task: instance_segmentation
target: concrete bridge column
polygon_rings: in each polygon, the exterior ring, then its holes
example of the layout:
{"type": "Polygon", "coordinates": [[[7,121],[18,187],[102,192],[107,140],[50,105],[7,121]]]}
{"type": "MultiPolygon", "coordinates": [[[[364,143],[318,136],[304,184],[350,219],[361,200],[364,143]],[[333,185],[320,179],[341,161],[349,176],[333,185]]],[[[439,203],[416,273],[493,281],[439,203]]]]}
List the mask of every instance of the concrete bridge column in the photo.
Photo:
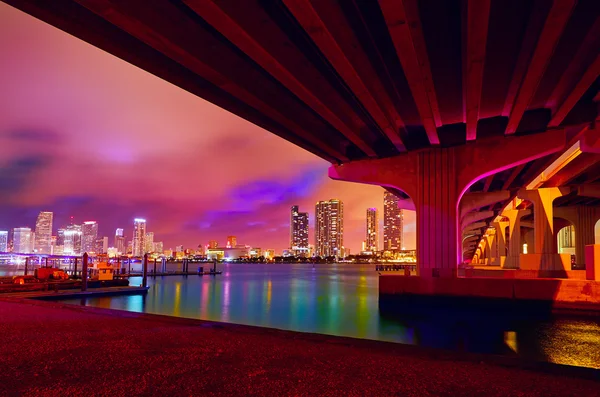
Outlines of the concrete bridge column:
{"type": "Polygon", "coordinates": [[[558,254],[555,250],[554,237],[553,208],[553,201],[557,198],[562,196],[564,189],[555,187],[553,188],[544,188],[532,190],[523,190],[519,191],[518,196],[533,203],[534,219],[534,250],[535,256],[530,256],[522,258],[528,263],[521,263],[521,268],[526,267],[536,269],[539,263],[539,270],[566,270],[565,265],[558,254]]]}
{"type": "Polygon", "coordinates": [[[508,240],[507,244],[508,246],[508,252],[505,263],[504,268],[513,269],[519,268],[519,263],[521,251],[521,218],[532,213],[528,210],[507,210],[502,213],[502,216],[508,218],[508,240]]]}
{"type": "Polygon", "coordinates": [[[575,246],[576,264],[586,266],[585,246],[595,244],[595,225],[598,219],[598,212],[597,208],[586,206],[577,206],[576,213],[576,218],[574,223],[575,233],[575,246]]]}
{"type": "Polygon", "coordinates": [[[495,229],[495,234],[496,248],[495,255],[493,259],[493,264],[499,266],[504,267],[506,259],[506,237],[505,235],[506,231],[506,227],[508,227],[508,222],[501,221],[499,222],[495,222],[492,224],[495,229]]]}
{"type": "Polygon", "coordinates": [[[489,234],[484,236],[484,240],[486,241],[486,251],[485,264],[487,265],[491,265],[493,261],[493,260],[496,256],[497,248],[496,239],[494,234],[489,234]]]}
{"type": "Polygon", "coordinates": [[[398,189],[404,192],[413,199],[417,215],[417,251],[418,275],[425,277],[456,277],[457,266],[462,258],[462,241],[459,226],[459,204],[467,189],[477,180],[561,150],[565,143],[565,134],[563,130],[556,130],[547,133],[544,140],[531,135],[524,136],[498,137],[478,140],[467,145],[448,148],[432,148],[388,158],[355,161],[330,167],[329,175],[332,179],[371,184],[398,189]]]}

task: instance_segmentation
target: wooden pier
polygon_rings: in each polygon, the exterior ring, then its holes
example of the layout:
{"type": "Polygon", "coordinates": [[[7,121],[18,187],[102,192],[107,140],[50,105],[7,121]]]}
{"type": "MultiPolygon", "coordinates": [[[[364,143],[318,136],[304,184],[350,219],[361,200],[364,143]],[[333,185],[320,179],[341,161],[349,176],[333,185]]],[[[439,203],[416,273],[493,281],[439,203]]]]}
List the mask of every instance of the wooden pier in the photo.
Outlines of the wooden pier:
{"type": "MultiPolygon", "coordinates": [[[[152,277],[175,276],[193,276],[198,275],[196,276],[213,275],[219,275],[223,273],[220,271],[215,272],[211,271],[205,272],[189,272],[180,271],[164,272],[160,271],[155,273],[151,271],[147,273],[147,277],[152,277]]],[[[115,278],[143,277],[143,272],[135,273],[115,274],[115,278]]]]}

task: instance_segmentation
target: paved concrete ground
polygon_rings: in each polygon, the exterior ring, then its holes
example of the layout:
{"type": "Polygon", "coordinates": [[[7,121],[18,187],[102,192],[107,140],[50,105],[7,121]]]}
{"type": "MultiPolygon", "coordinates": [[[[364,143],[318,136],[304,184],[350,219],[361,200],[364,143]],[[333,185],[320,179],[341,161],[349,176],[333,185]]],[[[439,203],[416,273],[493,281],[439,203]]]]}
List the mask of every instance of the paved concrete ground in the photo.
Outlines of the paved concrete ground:
{"type": "Polygon", "coordinates": [[[599,374],[587,371],[587,379],[573,376],[567,368],[557,367],[543,371],[521,369],[501,359],[484,358],[452,352],[434,351],[394,344],[189,320],[51,303],[5,299],[0,301],[0,396],[53,396],[220,395],[371,396],[600,396],[599,374]]]}

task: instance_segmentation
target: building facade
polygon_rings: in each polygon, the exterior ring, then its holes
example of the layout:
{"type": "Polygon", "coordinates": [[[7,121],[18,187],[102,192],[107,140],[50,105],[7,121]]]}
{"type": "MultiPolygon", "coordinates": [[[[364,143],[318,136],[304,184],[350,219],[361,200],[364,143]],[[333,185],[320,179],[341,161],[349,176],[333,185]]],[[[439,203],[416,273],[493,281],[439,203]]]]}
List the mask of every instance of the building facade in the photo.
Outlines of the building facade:
{"type": "Polygon", "coordinates": [[[115,232],[114,243],[114,249],[115,247],[117,253],[120,254],[124,254],[126,253],[125,249],[126,249],[124,233],[124,231],[122,228],[118,228],[115,232]]]}
{"type": "MultiPolygon", "coordinates": [[[[63,254],[68,255],[80,255],[82,252],[82,225],[70,225],[65,229],[59,230],[58,236],[57,240],[58,240],[61,234],[63,235],[63,254]]],[[[59,242],[57,241],[57,245],[59,242]]]]}
{"type": "Polygon", "coordinates": [[[32,239],[32,230],[27,227],[20,227],[13,230],[13,252],[18,253],[31,253],[32,251],[33,240],[32,239]]]}
{"type": "Polygon", "coordinates": [[[35,243],[34,245],[36,253],[45,254],[51,254],[51,243],[53,223],[53,213],[44,211],[39,213],[36,221],[35,232],[35,243]]]}
{"type": "Polygon", "coordinates": [[[384,243],[383,250],[388,251],[403,250],[403,211],[399,207],[399,198],[395,195],[385,190],[384,195],[384,225],[383,229],[384,235],[384,243]]]}
{"type": "Polygon", "coordinates": [[[147,232],[146,234],[145,247],[145,251],[146,253],[155,252],[154,247],[154,232],[147,232]]]}
{"type": "Polygon", "coordinates": [[[366,237],[364,250],[374,252],[378,251],[379,243],[379,232],[378,213],[376,208],[368,208],[366,212],[366,237]]]}
{"type": "Polygon", "coordinates": [[[334,199],[327,201],[320,201],[316,203],[315,212],[315,243],[316,255],[321,256],[342,256],[343,246],[343,204],[340,200],[334,199]]]}
{"type": "Polygon", "coordinates": [[[96,241],[98,238],[98,225],[96,221],[86,221],[81,225],[82,236],[81,249],[83,253],[88,252],[95,252],[96,246],[96,241]]]}
{"type": "Polygon", "coordinates": [[[144,256],[145,252],[146,244],[146,219],[136,218],[134,221],[134,226],[132,244],[132,255],[135,257],[139,257],[144,256]]]}
{"type": "Polygon", "coordinates": [[[8,231],[0,231],[0,252],[8,252],[8,231]]]}
{"type": "Polygon", "coordinates": [[[308,213],[304,212],[299,212],[299,206],[291,206],[290,233],[290,248],[294,253],[295,255],[308,257],[310,253],[309,250],[309,220],[308,213]]]}

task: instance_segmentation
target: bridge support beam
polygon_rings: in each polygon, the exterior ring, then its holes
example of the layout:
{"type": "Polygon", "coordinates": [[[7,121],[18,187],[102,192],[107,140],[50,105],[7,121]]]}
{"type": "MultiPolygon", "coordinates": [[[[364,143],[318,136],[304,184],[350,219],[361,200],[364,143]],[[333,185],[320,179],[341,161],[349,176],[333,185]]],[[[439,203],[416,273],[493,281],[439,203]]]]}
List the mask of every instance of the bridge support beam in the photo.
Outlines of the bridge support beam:
{"type": "Polygon", "coordinates": [[[508,226],[508,222],[501,221],[499,222],[495,222],[491,225],[494,227],[495,231],[496,249],[492,264],[503,267],[505,266],[506,256],[506,229],[508,226]]]}
{"type": "Polygon", "coordinates": [[[531,190],[522,190],[518,192],[518,197],[532,202],[534,215],[534,245],[533,250],[535,257],[531,256],[523,258],[528,264],[521,263],[520,266],[533,266],[537,269],[538,263],[533,263],[539,261],[539,270],[566,270],[565,265],[556,251],[554,242],[553,201],[568,192],[567,190],[555,187],[553,188],[543,188],[531,190]],[[532,260],[530,265],[530,259],[532,260]]]}
{"type": "Polygon", "coordinates": [[[498,137],[480,140],[466,145],[449,148],[434,148],[416,152],[411,152],[390,158],[361,160],[340,165],[332,165],[329,170],[329,175],[332,179],[371,184],[398,189],[410,196],[415,204],[417,215],[417,253],[418,275],[425,277],[452,277],[456,275],[457,264],[462,260],[462,251],[459,227],[459,203],[467,189],[477,180],[561,150],[565,144],[565,135],[563,129],[546,132],[543,141],[534,135],[514,137],[498,137]]]}

